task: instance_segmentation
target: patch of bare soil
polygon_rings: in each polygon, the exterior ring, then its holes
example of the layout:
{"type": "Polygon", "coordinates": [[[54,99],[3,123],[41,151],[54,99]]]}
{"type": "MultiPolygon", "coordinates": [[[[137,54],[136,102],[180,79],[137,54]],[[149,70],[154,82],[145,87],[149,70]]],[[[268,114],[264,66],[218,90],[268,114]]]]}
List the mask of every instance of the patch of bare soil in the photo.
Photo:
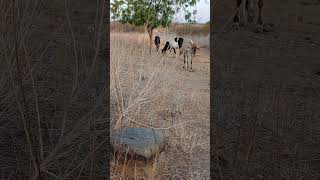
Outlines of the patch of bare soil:
{"type": "Polygon", "coordinates": [[[218,2],[214,8],[215,20],[215,27],[213,36],[218,36],[214,44],[214,100],[213,104],[214,110],[214,129],[215,127],[213,154],[213,176],[218,179],[319,179],[320,159],[320,133],[319,111],[320,79],[318,74],[320,67],[319,54],[320,46],[319,25],[317,25],[319,18],[319,6],[315,3],[308,2],[308,6],[301,4],[299,0],[281,1],[273,0],[265,1],[263,12],[265,23],[273,23],[276,28],[271,32],[255,34],[250,26],[241,28],[240,31],[231,31],[231,26],[227,26],[222,32],[221,29],[233,12],[235,3],[231,0],[222,2],[218,2]]]}

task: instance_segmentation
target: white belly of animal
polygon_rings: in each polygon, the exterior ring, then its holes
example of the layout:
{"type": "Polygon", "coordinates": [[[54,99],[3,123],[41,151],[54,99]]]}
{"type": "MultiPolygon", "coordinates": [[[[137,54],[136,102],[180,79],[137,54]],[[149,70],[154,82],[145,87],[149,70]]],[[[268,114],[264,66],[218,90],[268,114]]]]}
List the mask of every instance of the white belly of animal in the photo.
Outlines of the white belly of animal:
{"type": "Polygon", "coordinates": [[[172,41],[170,43],[171,47],[176,49],[179,48],[178,42],[172,41]]]}

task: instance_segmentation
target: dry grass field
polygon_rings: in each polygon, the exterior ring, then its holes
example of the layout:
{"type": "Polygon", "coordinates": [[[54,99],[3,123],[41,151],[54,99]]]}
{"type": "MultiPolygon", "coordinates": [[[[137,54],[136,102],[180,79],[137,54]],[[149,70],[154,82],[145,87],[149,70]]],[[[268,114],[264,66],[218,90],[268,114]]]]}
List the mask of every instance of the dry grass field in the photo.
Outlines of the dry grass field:
{"type": "MultiPolygon", "coordinates": [[[[183,62],[174,58],[174,54],[169,52],[163,57],[161,53],[156,54],[154,44],[150,55],[149,52],[149,39],[147,33],[132,31],[126,32],[118,29],[116,30],[111,30],[110,50],[111,58],[110,74],[111,80],[110,93],[111,91],[111,128],[115,130],[127,127],[151,127],[159,129],[165,133],[168,138],[168,147],[160,156],[156,166],[155,175],[158,179],[209,179],[209,95],[209,35],[186,35],[181,37],[187,38],[191,38],[203,47],[196,56],[193,63],[194,72],[189,72],[182,69],[183,62]]],[[[124,173],[115,170],[116,159],[111,162],[112,179],[119,179],[124,173]]],[[[161,43],[160,48],[163,48],[166,35],[160,30],[153,35],[160,35],[161,39],[161,43]]],[[[170,32],[168,37],[173,37],[175,32],[170,32]]]]}

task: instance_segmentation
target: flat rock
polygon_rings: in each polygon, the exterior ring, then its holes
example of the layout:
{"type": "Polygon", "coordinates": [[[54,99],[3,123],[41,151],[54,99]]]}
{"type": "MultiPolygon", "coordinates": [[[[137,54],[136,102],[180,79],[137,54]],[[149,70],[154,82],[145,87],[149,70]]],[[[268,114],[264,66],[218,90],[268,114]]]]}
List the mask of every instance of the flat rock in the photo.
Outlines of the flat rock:
{"type": "Polygon", "coordinates": [[[111,144],[113,148],[117,151],[124,152],[128,152],[129,155],[137,156],[141,156],[148,159],[149,158],[156,154],[161,152],[165,146],[166,142],[164,134],[157,130],[149,128],[128,128],[119,131],[115,133],[114,134],[111,138],[111,144]]]}

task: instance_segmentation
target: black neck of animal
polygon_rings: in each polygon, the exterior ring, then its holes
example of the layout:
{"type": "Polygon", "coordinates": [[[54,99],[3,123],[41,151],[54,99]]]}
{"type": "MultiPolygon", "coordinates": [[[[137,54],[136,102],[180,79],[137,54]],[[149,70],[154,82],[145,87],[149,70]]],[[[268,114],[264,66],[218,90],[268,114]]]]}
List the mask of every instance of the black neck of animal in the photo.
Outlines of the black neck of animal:
{"type": "Polygon", "coordinates": [[[162,53],[166,52],[166,49],[167,51],[170,47],[168,42],[167,42],[162,50],[162,53]]]}
{"type": "Polygon", "coordinates": [[[181,47],[182,47],[184,39],[183,41],[183,38],[179,38],[178,41],[179,50],[181,47]]]}

